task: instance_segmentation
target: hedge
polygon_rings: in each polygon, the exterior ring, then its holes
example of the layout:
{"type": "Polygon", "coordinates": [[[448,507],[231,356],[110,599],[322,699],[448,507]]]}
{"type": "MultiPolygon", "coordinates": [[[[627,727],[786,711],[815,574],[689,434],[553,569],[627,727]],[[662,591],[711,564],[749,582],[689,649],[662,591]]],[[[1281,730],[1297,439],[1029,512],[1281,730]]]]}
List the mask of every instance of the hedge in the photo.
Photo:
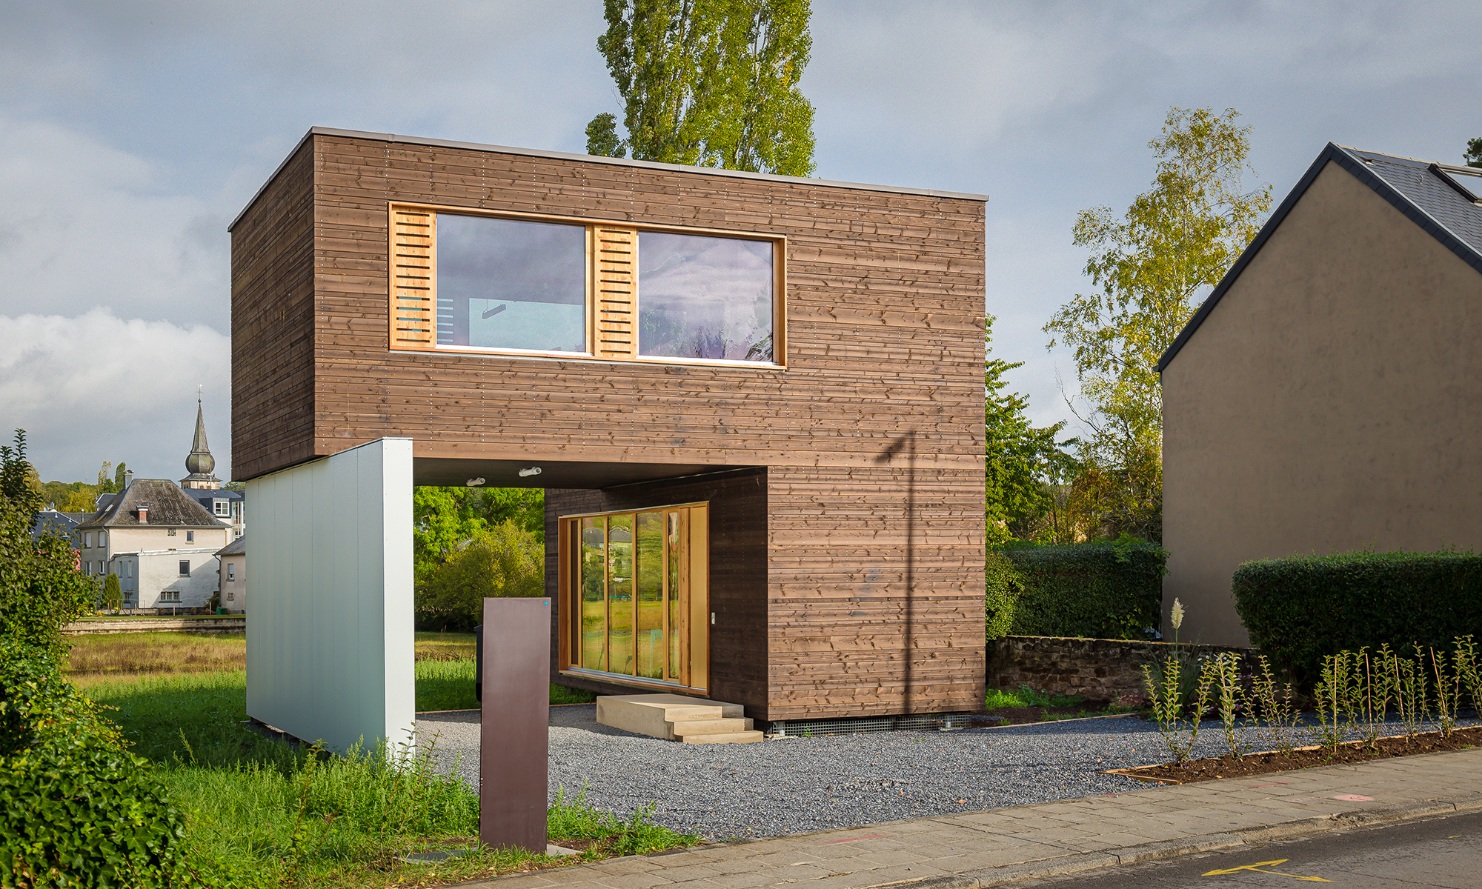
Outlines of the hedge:
{"type": "Polygon", "coordinates": [[[195,884],[180,861],[177,842],[182,832],[182,819],[147,761],[129,752],[117,728],[102,717],[99,707],[65,681],[49,653],[11,639],[0,640],[0,886],[79,886],[145,887],[195,884]]]}
{"type": "Polygon", "coordinates": [[[1250,635],[1252,644],[1304,686],[1316,677],[1323,657],[1343,650],[1372,649],[1386,643],[1398,650],[1409,651],[1412,644],[1448,650],[1455,637],[1482,633],[1482,555],[1467,552],[1405,553],[1360,552],[1326,556],[1310,556],[1248,562],[1238,566],[1231,581],[1236,609],[1250,635]]]}
{"type": "Polygon", "coordinates": [[[1146,631],[1159,626],[1166,551],[1153,543],[1125,540],[1070,545],[1022,546],[990,551],[986,561],[985,609],[987,638],[995,639],[1007,634],[1124,639],[1146,639],[1146,631]]]}

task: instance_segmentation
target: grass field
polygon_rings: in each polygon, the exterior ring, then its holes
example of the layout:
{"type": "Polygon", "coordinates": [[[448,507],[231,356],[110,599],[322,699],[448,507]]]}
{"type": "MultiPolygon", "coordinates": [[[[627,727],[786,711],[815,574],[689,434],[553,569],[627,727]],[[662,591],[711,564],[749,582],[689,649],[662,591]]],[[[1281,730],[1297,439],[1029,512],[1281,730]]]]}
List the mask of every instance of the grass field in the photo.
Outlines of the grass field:
{"type": "MultiPolygon", "coordinates": [[[[85,690],[100,683],[245,670],[246,658],[245,635],[176,632],[158,632],[79,635],[68,639],[71,646],[65,670],[74,683],[85,690]]],[[[423,711],[477,708],[478,703],[474,693],[474,638],[473,634],[435,633],[416,633],[416,710],[423,711]]],[[[551,685],[551,704],[582,703],[596,699],[592,694],[551,685]]]]}
{"type": "MultiPolygon", "coordinates": [[[[477,842],[478,799],[465,785],[434,772],[425,756],[406,759],[407,752],[363,751],[344,757],[324,755],[263,736],[248,726],[245,709],[245,635],[154,632],[71,636],[67,673],[89,696],[106,705],[138,753],[152,761],[186,817],[185,851],[204,886],[425,886],[560,864],[541,855],[480,849],[477,842]],[[399,858],[410,851],[466,850],[471,853],[437,865],[408,865],[399,858]]],[[[656,826],[640,815],[625,821],[590,808],[580,796],[561,798],[549,811],[551,841],[581,847],[587,860],[690,844],[696,840],[656,826]]],[[[417,710],[474,708],[474,637],[470,634],[416,634],[417,710]]],[[[591,696],[552,685],[552,703],[591,700],[591,696]]]]}
{"type": "MultiPolygon", "coordinates": [[[[238,670],[102,679],[88,687],[87,694],[107,706],[138,754],[152,760],[186,818],[185,853],[205,886],[357,886],[427,885],[556,865],[541,855],[477,849],[477,798],[463,783],[437,775],[425,758],[402,759],[400,766],[390,765],[383,751],[362,751],[346,757],[326,756],[254,733],[245,723],[245,671],[238,670]],[[399,858],[410,851],[472,850],[472,854],[435,865],[408,865],[399,858]]],[[[553,805],[549,818],[552,841],[583,846],[587,859],[687,845],[695,841],[636,817],[624,821],[589,808],[579,796],[553,805]]]]}

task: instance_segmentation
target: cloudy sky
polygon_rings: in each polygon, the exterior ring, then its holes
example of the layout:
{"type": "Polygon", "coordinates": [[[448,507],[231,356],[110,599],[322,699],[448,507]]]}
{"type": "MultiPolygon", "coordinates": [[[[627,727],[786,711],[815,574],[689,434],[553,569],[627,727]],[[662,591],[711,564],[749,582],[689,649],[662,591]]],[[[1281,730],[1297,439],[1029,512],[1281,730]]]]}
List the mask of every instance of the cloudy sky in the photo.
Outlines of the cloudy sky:
{"type": "MultiPolygon", "coordinates": [[[[0,7],[0,414],[0,429],[27,428],[34,462],[45,479],[92,479],[102,459],[127,461],[141,476],[179,478],[189,449],[197,388],[201,387],[218,474],[230,478],[229,241],[225,227],[310,126],[319,125],[565,151],[583,151],[585,122],[618,101],[594,43],[603,26],[600,0],[309,3],[277,0],[227,4],[184,0],[10,0],[0,7]]],[[[1273,183],[1279,201],[1327,141],[1435,160],[1458,162],[1467,139],[1482,135],[1482,104],[1476,91],[1482,4],[1308,0],[1304,2],[814,2],[814,54],[802,85],[815,106],[819,177],[988,194],[988,310],[997,316],[995,353],[1025,363],[1011,378],[1041,424],[1069,416],[1061,391],[1074,385],[1074,368],[1065,355],[1047,352],[1042,327],[1056,308],[1087,285],[1070,233],[1077,210],[1100,204],[1121,210],[1152,181],[1148,147],[1170,106],[1236,107],[1250,126],[1258,181],[1273,183]]]]}

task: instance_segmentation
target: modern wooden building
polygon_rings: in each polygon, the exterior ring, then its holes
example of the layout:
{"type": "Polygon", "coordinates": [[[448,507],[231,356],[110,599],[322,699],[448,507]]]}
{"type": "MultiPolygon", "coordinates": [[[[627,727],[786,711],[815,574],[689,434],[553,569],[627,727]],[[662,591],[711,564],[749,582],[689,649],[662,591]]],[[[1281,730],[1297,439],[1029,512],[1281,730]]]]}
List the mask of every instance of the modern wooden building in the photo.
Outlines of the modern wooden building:
{"type": "MultiPolygon", "coordinates": [[[[547,489],[547,585],[553,606],[553,676],[567,685],[624,693],[649,688],[742,703],[752,717],[772,721],[979,710],[983,692],[983,427],[984,197],[763,175],[315,128],[308,134],[232,225],[234,475],[265,481],[374,441],[410,440],[411,481],[418,485],[540,486],[547,489]]],[[[274,536],[257,523],[275,521],[254,493],[253,620],[293,621],[295,605],[265,603],[274,536]]],[[[361,596],[408,603],[405,614],[381,611],[382,622],[410,621],[410,595],[386,587],[361,596]]]]}
{"type": "Polygon", "coordinates": [[[1482,366],[1482,171],[1328,145],[1160,361],[1164,404],[1164,543],[1170,551],[1164,607],[1177,596],[1188,609],[1182,639],[1223,644],[1249,644],[1231,597],[1232,574],[1242,561],[1361,550],[1482,549],[1482,464],[1477,458],[1482,419],[1477,390],[1482,366]]]}

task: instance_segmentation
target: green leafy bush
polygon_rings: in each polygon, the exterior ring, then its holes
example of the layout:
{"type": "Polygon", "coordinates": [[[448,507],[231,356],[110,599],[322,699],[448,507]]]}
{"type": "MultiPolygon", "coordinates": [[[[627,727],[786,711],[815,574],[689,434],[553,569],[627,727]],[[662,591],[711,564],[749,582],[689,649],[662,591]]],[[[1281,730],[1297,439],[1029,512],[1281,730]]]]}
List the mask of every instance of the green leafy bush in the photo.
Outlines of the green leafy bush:
{"type": "Polygon", "coordinates": [[[415,607],[417,627],[426,630],[467,631],[482,622],[482,600],[486,597],[534,597],[544,595],[544,545],[533,533],[507,521],[477,533],[442,564],[435,568],[417,591],[415,607]]]}
{"type": "Polygon", "coordinates": [[[0,885],[159,886],[189,882],[179,862],[176,843],[182,832],[181,818],[147,762],[129,752],[117,729],[101,715],[100,708],[65,681],[50,653],[12,639],[0,640],[0,885]]]}
{"type": "Polygon", "coordinates": [[[34,514],[42,507],[38,485],[26,456],[25,432],[17,430],[13,446],[0,446],[0,638],[10,639],[60,655],[62,651],[61,627],[92,608],[96,593],[95,581],[74,570],[74,555],[68,540],[58,535],[44,535],[38,542],[30,537],[34,514]]]}
{"type": "Polygon", "coordinates": [[[59,886],[178,886],[193,882],[180,862],[177,841],[182,831],[181,818],[147,762],[129,752],[119,730],[102,716],[101,709],[61,676],[62,626],[91,607],[98,587],[75,570],[70,544],[58,535],[31,540],[32,517],[40,505],[39,490],[25,453],[25,434],[17,430],[14,447],[0,447],[0,885],[22,887],[59,886]]]}
{"type": "Polygon", "coordinates": [[[986,636],[990,641],[1002,638],[1010,633],[1015,615],[1015,607],[1023,591],[1023,584],[1012,562],[1000,551],[988,550],[985,560],[985,596],[986,636]]]}
{"type": "Polygon", "coordinates": [[[1070,545],[1018,546],[996,552],[1008,566],[995,562],[990,554],[986,598],[989,639],[1008,634],[1122,639],[1143,638],[1146,629],[1159,627],[1162,579],[1167,552],[1159,546],[1129,537],[1113,541],[1070,545]]]}
{"type": "Polygon", "coordinates": [[[1231,581],[1236,608],[1255,646],[1269,656],[1274,666],[1289,673],[1305,689],[1317,679],[1324,657],[1345,650],[1376,649],[1385,644],[1396,650],[1409,650],[1413,645],[1440,650],[1448,648],[1454,638],[1476,633],[1482,625],[1482,555],[1456,552],[1426,553],[1383,553],[1363,552],[1324,556],[1311,556],[1249,562],[1238,567],[1231,581]]]}

